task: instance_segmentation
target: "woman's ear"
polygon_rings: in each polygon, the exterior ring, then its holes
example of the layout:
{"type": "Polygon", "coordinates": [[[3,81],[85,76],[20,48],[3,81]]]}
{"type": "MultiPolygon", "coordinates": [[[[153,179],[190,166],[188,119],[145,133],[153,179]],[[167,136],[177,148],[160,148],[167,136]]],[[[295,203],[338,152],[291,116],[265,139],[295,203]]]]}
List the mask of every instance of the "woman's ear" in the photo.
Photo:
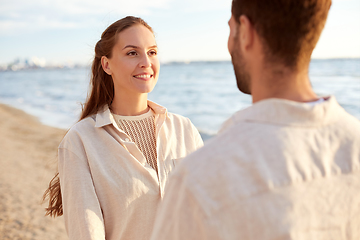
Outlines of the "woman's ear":
{"type": "Polygon", "coordinates": [[[104,71],[109,75],[113,74],[112,73],[111,68],[110,70],[109,60],[106,56],[102,56],[101,59],[101,64],[104,71]]]}

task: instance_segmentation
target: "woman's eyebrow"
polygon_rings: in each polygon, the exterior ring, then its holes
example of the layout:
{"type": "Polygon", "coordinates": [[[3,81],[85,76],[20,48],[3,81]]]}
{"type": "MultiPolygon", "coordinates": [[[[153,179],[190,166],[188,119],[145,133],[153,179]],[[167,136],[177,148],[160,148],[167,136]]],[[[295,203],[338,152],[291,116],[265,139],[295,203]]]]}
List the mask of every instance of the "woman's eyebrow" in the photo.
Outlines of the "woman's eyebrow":
{"type": "MultiPolygon", "coordinates": [[[[126,45],[123,49],[123,50],[127,48],[135,48],[135,49],[140,47],[133,45],[126,45]]],[[[152,45],[154,46],[150,46],[149,48],[157,48],[157,45],[152,45]]]]}
{"type": "Polygon", "coordinates": [[[132,45],[127,45],[122,49],[131,48],[139,48],[139,47],[132,45]]]}

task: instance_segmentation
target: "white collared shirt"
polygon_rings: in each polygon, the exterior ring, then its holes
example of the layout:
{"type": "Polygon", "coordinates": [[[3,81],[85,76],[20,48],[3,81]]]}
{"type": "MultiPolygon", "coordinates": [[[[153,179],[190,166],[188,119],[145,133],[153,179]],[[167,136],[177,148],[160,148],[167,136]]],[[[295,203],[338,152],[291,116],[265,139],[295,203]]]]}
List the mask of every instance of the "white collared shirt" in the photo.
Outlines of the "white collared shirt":
{"type": "Polygon", "coordinates": [[[279,99],[269,99],[257,102],[253,106],[235,113],[224,125],[218,136],[210,139],[204,147],[189,155],[171,175],[164,199],[160,206],[151,240],[231,240],[235,239],[258,240],[288,239],[301,240],[360,239],[360,121],[344,111],[332,96],[321,103],[314,105],[279,99]]]}
{"type": "Polygon", "coordinates": [[[88,117],[74,125],[65,136],[59,147],[59,170],[66,229],[70,239],[118,240],[123,239],[149,239],[152,229],[158,204],[162,198],[169,173],[173,170],[178,161],[203,145],[200,135],[189,119],[167,112],[165,108],[148,100],[148,105],[155,111],[155,118],[158,164],[159,175],[149,164],[139,149],[117,125],[108,107],[94,116],[88,117]]]}

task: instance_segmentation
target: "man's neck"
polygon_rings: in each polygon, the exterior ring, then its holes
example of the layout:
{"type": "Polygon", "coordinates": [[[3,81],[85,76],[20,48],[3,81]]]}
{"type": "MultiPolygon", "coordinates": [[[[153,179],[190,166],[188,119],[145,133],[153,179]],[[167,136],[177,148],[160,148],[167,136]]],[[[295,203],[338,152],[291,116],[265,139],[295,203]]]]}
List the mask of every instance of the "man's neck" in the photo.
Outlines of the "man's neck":
{"type": "Polygon", "coordinates": [[[273,66],[263,69],[259,69],[253,72],[252,81],[252,85],[251,87],[253,103],[270,98],[277,98],[290,100],[300,102],[309,102],[317,100],[318,96],[314,92],[310,83],[308,75],[308,69],[307,67],[297,71],[294,71],[288,68],[281,66],[273,66]]]}

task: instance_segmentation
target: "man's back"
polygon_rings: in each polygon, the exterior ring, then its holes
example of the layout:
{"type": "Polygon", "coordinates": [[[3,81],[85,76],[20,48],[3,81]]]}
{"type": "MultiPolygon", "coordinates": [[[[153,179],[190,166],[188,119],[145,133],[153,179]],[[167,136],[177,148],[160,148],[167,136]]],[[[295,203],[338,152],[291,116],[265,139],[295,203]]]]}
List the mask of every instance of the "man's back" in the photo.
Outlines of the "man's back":
{"type": "Polygon", "coordinates": [[[155,232],[161,232],[165,239],[318,239],[360,239],[360,122],[345,112],[332,97],[323,103],[313,106],[303,103],[277,99],[264,100],[247,109],[238,112],[225,124],[219,136],[211,140],[201,149],[188,157],[175,173],[169,185],[167,195],[173,199],[165,199],[163,209],[170,209],[166,204],[172,204],[173,213],[160,210],[160,219],[169,219],[169,224],[160,228],[156,225],[155,232]]]}
{"type": "Polygon", "coordinates": [[[238,239],[255,240],[295,239],[299,240],[360,239],[360,122],[342,109],[333,97],[326,99],[318,96],[312,88],[308,74],[311,57],[325,24],[332,0],[232,0],[231,17],[228,23],[230,29],[228,44],[238,89],[245,94],[251,94],[253,106],[237,113],[227,122],[218,137],[211,140],[203,148],[186,158],[170,178],[152,235],[152,240],[201,239],[238,239]]]}

